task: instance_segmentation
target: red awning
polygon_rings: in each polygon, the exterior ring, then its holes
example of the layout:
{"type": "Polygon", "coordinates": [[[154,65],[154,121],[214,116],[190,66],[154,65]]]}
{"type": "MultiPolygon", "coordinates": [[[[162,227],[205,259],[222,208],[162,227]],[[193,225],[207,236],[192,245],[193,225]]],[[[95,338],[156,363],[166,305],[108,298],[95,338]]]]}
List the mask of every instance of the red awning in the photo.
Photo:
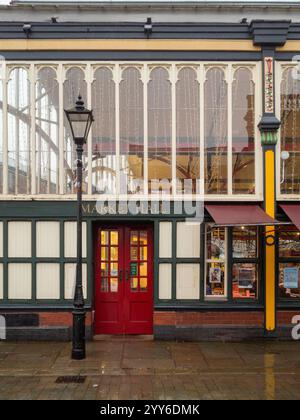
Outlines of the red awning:
{"type": "Polygon", "coordinates": [[[236,204],[230,204],[226,205],[222,204],[216,204],[214,205],[206,205],[205,207],[206,209],[213,219],[216,225],[221,226],[269,226],[280,224],[278,221],[268,216],[265,212],[259,205],[253,204],[242,205],[236,204]]]}
{"type": "Polygon", "coordinates": [[[300,204],[281,204],[280,206],[295,226],[300,230],[300,204]]]}

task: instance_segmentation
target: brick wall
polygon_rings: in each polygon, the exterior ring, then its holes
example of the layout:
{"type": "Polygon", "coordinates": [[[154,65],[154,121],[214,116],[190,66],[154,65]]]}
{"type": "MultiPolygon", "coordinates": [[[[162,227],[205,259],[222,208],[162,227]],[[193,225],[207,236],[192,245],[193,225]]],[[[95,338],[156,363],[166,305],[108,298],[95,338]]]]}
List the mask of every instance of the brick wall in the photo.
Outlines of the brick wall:
{"type": "MultiPolygon", "coordinates": [[[[42,326],[72,326],[73,319],[72,317],[72,313],[70,312],[42,312],[40,313],[39,314],[39,325],[42,326]]],[[[89,311],[86,315],[86,323],[87,327],[92,325],[92,315],[89,311]]]]}

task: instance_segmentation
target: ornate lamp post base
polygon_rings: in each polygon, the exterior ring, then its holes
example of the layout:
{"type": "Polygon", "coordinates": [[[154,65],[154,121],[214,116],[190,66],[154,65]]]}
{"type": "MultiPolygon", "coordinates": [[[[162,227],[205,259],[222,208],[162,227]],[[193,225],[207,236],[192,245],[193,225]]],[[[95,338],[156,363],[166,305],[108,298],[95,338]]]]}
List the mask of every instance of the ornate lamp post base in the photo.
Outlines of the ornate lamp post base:
{"type": "Polygon", "coordinates": [[[85,336],[85,321],[86,315],[84,309],[74,309],[73,314],[73,340],[72,355],[72,359],[77,360],[81,360],[85,359],[86,355],[85,336]]]}

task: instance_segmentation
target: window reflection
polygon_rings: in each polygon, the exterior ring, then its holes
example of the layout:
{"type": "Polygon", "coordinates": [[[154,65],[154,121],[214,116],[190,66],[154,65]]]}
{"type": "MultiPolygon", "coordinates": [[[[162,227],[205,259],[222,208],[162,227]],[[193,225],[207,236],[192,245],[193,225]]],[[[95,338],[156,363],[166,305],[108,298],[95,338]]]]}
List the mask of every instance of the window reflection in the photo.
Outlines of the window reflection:
{"type": "Polygon", "coordinates": [[[232,290],[234,299],[241,298],[252,299],[256,299],[258,295],[257,284],[258,286],[258,269],[257,264],[249,263],[237,263],[233,264],[232,275],[232,283],[233,281],[232,290]]]}
{"type": "Polygon", "coordinates": [[[214,228],[207,225],[206,236],[206,297],[225,297],[226,295],[225,285],[226,271],[226,258],[225,254],[226,240],[226,228],[214,228]]]}
{"type": "Polygon", "coordinates": [[[233,258],[257,258],[258,236],[257,228],[247,227],[242,227],[240,228],[233,228],[233,258]]]}

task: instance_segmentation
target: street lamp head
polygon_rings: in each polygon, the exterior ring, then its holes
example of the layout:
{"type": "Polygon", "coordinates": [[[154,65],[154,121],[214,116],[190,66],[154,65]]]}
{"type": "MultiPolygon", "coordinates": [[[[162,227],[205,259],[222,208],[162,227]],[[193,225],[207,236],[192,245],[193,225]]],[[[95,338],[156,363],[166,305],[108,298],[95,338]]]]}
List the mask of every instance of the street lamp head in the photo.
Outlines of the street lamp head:
{"type": "Polygon", "coordinates": [[[85,108],[81,95],[79,95],[74,108],[65,111],[66,116],[69,122],[73,138],[75,143],[81,145],[86,144],[87,140],[92,123],[94,120],[93,116],[92,111],[85,108]]]}

